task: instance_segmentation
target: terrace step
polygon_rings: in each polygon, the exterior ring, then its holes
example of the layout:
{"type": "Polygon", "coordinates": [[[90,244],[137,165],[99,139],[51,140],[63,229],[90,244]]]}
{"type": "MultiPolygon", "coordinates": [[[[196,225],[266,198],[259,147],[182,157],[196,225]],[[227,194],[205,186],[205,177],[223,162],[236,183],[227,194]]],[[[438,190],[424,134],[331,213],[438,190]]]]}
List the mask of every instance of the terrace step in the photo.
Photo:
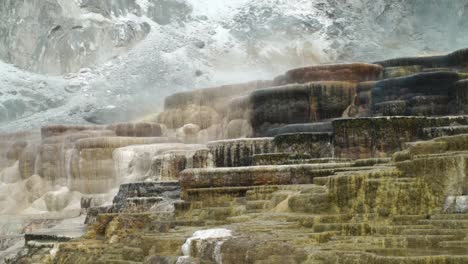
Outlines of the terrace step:
{"type": "Polygon", "coordinates": [[[444,136],[449,136],[463,134],[468,134],[468,125],[456,125],[454,126],[433,127],[428,127],[423,129],[423,134],[424,138],[429,139],[431,139],[444,136]]]}

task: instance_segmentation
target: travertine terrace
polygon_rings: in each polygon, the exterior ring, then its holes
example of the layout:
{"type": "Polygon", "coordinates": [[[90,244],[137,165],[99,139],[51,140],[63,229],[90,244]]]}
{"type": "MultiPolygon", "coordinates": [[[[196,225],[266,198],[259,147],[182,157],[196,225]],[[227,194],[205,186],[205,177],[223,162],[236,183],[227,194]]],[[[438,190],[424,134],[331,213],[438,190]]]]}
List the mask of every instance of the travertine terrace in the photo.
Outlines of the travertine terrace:
{"type": "MultiPolygon", "coordinates": [[[[468,263],[468,102],[468,50],[460,50],[444,56],[398,58],[380,62],[322,65],[293,69],[273,79],[197,90],[175,94],[166,98],[164,111],[128,123],[94,126],[47,126],[41,130],[0,136],[0,180],[18,187],[28,195],[0,197],[6,214],[41,208],[57,215],[55,219],[33,216],[18,224],[23,230],[25,246],[5,260],[10,263],[230,263],[405,264],[457,264],[468,263]],[[82,222],[68,225],[77,232],[66,232],[67,219],[78,217],[82,222]],[[76,199],[80,199],[80,207],[72,206],[76,199]]],[[[7,245],[16,238],[0,236],[0,246],[7,245]]]]}

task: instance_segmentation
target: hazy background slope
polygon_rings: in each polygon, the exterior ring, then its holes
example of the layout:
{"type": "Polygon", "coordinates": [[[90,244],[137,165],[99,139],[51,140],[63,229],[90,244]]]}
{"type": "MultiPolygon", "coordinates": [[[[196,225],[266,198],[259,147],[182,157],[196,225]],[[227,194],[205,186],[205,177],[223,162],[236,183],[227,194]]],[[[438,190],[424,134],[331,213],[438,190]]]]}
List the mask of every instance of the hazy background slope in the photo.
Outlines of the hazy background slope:
{"type": "Polygon", "coordinates": [[[2,0],[0,6],[0,131],[12,131],[36,127],[50,123],[65,123],[108,122],[124,120],[160,109],[165,96],[175,92],[200,87],[272,77],[292,67],[338,61],[369,61],[404,55],[441,53],[468,46],[468,0],[202,0],[2,0]]]}

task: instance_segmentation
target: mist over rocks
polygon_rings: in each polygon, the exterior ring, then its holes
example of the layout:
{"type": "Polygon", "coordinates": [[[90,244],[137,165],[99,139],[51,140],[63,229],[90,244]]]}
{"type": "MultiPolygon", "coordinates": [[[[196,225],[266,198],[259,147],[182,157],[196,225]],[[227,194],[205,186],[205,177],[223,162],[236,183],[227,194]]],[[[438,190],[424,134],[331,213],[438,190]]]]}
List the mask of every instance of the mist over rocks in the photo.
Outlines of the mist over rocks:
{"type": "Polygon", "coordinates": [[[289,69],[329,62],[370,61],[412,54],[426,55],[442,53],[460,48],[466,42],[467,20],[465,14],[465,2],[461,0],[445,1],[356,0],[352,1],[320,0],[315,1],[231,0],[216,1],[200,0],[89,0],[71,1],[59,0],[37,1],[28,0],[22,1],[7,0],[0,2],[0,59],[7,64],[0,63],[0,131],[17,131],[54,123],[80,124],[121,122],[131,120],[162,109],[163,98],[175,92],[260,79],[270,79],[289,69]]]}

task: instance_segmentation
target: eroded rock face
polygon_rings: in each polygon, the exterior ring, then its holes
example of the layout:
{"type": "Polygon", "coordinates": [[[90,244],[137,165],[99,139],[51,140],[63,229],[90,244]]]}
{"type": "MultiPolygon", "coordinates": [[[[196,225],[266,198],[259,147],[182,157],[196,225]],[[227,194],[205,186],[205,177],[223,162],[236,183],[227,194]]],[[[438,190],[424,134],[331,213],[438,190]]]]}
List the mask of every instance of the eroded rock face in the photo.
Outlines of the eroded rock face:
{"type": "Polygon", "coordinates": [[[72,155],[70,167],[71,175],[68,185],[70,189],[84,193],[104,193],[113,188],[117,187],[121,180],[115,170],[115,164],[113,158],[113,153],[116,149],[132,145],[140,145],[172,142],[172,139],[155,137],[151,138],[111,137],[81,139],[76,142],[76,150],[72,155]]]}
{"type": "Polygon", "coordinates": [[[299,155],[306,155],[312,158],[332,158],[334,154],[333,146],[332,143],[333,139],[331,133],[299,133],[295,134],[282,134],[278,135],[274,138],[273,143],[276,148],[276,151],[284,153],[291,153],[299,155]]]}
{"type": "Polygon", "coordinates": [[[270,86],[272,81],[254,81],[248,83],[228,85],[218,87],[195,90],[190,92],[184,92],[175,94],[166,98],[165,103],[165,110],[156,117],[157,122],[165,125],[170,129],[176,129],[181,138],[186,138],[187,126],[184,130],[184,125],[192,124],[198,126],[200,131],[190,136],[187,143],[206,143],[210,141],[227,138],[233,138],[241,136],[252,136],[251,126],[248,122],[249,110],[249,99],[246,95],[251,91],[270,86]],[[230,100],[233,98],[243,98],[238,100],[230,100]]]}
{"type": "Polygon", "coordinates": [[[72,201],[77,194],[72,192],[68,189],[68,188],[64,187],[56,191],[53,191],[49,192],[44,195],[44,201],[46,205],[47,210],[50,211],[61,211],[67,207],[72,201]]]}
{"type": "Polygon", "coordinates": [[[158,116],[157,121],[165,125],[169,128],[180,128],[187,124],[195,124],[205,129],[215,124],[220,122],[220,118],[217,112],[210,107],[205,106],[190,105],[182,109],[169,110],[162,113],[158,116]]]}
{"type": "Polygon", "coordinates": [[[106,214],[114,214],[125,213],[129,214],[134,213],[146,213],[151,211],[156,214],[166,214],[171,215],[174,211],[174,201],[178,201],[180,196],[180,187],[178,182],[159,182],[151,181],[149,182],[138,182],[122,184],[113,200],[111,205],[106,205],[90,206],[86,207],[87,216],[85,222],[89,225],[99,222],[102,218],[106,218],[106,214]]]}
{"type": "MultiPolygon", "coordinates": [[[[87,127],[54,127],[56,128],[54,136],[47,136],[47,128],[43,128],[43,139],[36,149],[34,145],[28,153],[27,151],[20,161],[24,169],[23,177],[28,177],[28,171],[32,167],[35,172],[40,175],[51,185],[56,185],[67,186],[71,173],[71,164],[74,153],[76,153],[75,144],[80,140],[94,137],[115,136],[113,131],[101,129],[102,130],[83,130],[87,127]],[[75,128],[79,128],[79,130],[75,130],[75,128]]],[[[97,127],[88,127],[92,129],[97,127]]]]}
{"type": "MultiPolygon", "coordinates": [[[[1,151],[4,163],[1,168],[0,177],[2,188],[10,189],[14,194],[6,199],[1,198],[0,203],[11,204],[1,212],[26,212],[30,213],[45,212],[58,212],[79,209],[83,194],[85,199],[82,205],[101,204],[111,191],[126,180],[136,180],[151,176],[149,172],[152,160],[147,160],[144,164],[143,154],[139,153],[138,158],[129,160],[124,174],[120,173],[119,167],[113,157],[114,150],[131,145],[147,145],[158,143],[162,145],[166,144],[166,150],[172,150],[177,149],[177,143],[171,143],[179,140],[162,137],[153,137],[162,135],[162,128],[159,124],[140,122],[138,123],[124,123],[105,126],[72,126],[58,125],[43,127],[40,134],[32,134],[2,135],[1,140],[5,148],[1,151]],[[15,143],[14,139],[20,140],[15,143]]],[[[208,156],[196,151],[204,147],[202,145],[196,148],[180,144],[179,149],[189,151],[185,154],[182,167],[170,168],[174,162],[171,158],[164,162],[166,180],[177,179],[177,174],[187,166],[206,166],[208,156]]],[[[158,173],[158,179],[162,173],[158,173]]]]}
{"type": "Polygon", "coordinates": [[[28,144],[26,141],[18,141],[13,144],[7,152],[6,155],[7,159],[12,160],[18,160],[24,150],[28,144]]]}
{"type": "Polygon", "coordinates": [[[109,130],[115,131],[115,135],[122,137],[158,137],[162,136],[162,129],[161,125],[155,123],[143,122],[136,123],[123,123],[110,125],[106,127],[109,130]]]}
{"type": "MultiPolygon", "coordinates": [[[[25,198],[15,196],[10,198],[19,203],[18,210],[24,209],[29,205],[33,206],[27,210],[54,211],[62,211],[71,204],[76,208],[81,194],[106,193],[123,181],[116,178],[115,164],[112,158],[112,152],[117,148],[137,144],[163,143],[177,141],[172,139],[151,136],[160,136],[162,132],[160,125],[148,123],[131,123],[106,126],[50,126],[42,128],[41,138],[36,136],[31,138],[25,134],[25,140],[4,144],[9,147],[2,153],[5,157],[5,161],[11,160],[6,168],[2,166],[1,174],[2,182],[17,185],[11,189],[20,188],[28,190],[25,198]],[[134,137],[116,137],[117,132],[121,136],[130,135],[134,137]],[[47,193],[47,196],[41,197],[47,193]]],[[[6,142],[10,140],[8,136],[3,136],[6,142]]],[[[18,134],[17,138],[22,139],[18,134]]]]}
{"type": "Polygon", "coordinates": [[[407,77],[393,79],[389,79],[377,82],[372,90],[372,95],[373,115],[377,116],[380,115],[389,116],[404,115],[413,116],[424,115],[429,116],[453,114],[458,112],[455,106],[455,91],[454,86],[461,76],[454,72],[436,72],[434,73],[422,73],[407,77]]]}
{"type": "Polygon", "coordinates": [[[395,160],[399,161],[396,166],[406,175],[412,177],[422,177],[430,189],[435,203],[440,207],[445,203],[444,209],[452,212],[463,211],[464,205],[464,198],[462,197],[468,193],[468,184],[465,165],[466,160],[466,134],[437,138],[433,140],[411,143],[406,150],[395,155],[395,160]],[[444,174],[444,178],[439,176],[444,174]]]}
{"type": "Polygon", "coordinates": [[[227,114],[227,121],[237,120],[238,119],[244,119],[248,120],[250,116],[251,108],[251,104],[250,99],[248,95],[244,95],[246,96],[242,96],[236,97],[230,100],[228,107],[227,114]]]}
{"type": "Polygon", "coordinates": [[[270,86],[272,81],[254,81],[248,83],[228,85],[218,87],[193,90],[195,91],[177,93],[165,99],[165,109],[184,108],[182,107],[190,105],[207,106],[212,106],[214,109],[219,110],[225,109],[225,105],[226,101],[233,97],[245,94],[251,91],[270,86]]]}
{"type": "Polygon", "coordinates": [[[265,153],[269,153],[274,152],[274,147],[272,143],[272,138],[246,138],[242,139],[224,140],[211,142],[207,145],[211,152],[213,156],[214,165],[217,167],[230,167],[249,166],[251,162],[252,155],[256,154],[265,153]]]}
{"type": "Polygon", "coordinates": [[[424,138],[424,127],[441,127],[453,124],[458,124],[462,125],[466,123],[466,116],[450,117],[395,117],[362,118],[348,119],[340,119],[333,121],[334,140],[335,156],[343,158],[358,158],[383,157],[387,155],[404,149],[404,143],[424,138]]]}
{"type": "Polygon", "coordinates": [[[91,136],[97,137],[102,136],[110,136],[115,135],[121,137],[157,137],[162,136],[162,132],[163,128],[159,124],[148,122],[137,122],[135,123],[118,123],[105,126],[105,125],[54,125],[45,126],[41,128],[41,135],[43,139],[55,136],[59,136],[69,134],[78,133],[84,131],[83,133],[88,134],[93,133],[91,136]],[[108,132],[113,131],[110,133],[108,132]]]}
{"type": "Polygon", "coordinates": [[[135,183],[125,184],[121,185],[118,193],[115,197],[113,201],[114,204],[122,204],[126,203],[127,199],[131,198],[156,197],[163,197],[175,199],[178,199],[179,197],[180,188],[177,183],[173,182],[159,183],[153,182],[149,182],[145,183],[141,182],[139,183],[135,183]]]}
{"type": "Polygon", "coordinates": [[[356,91],[356,84],[348,82],[313,82],[300,85],[290,85],[259,90],[254,92],[250,95],[252,103],[252,112],[250,121],[254,130],[254,135],[263,135],[268,129],[287,124],[291,124],[317,122],[328,119],[341,117],[343,113],[354,100],[356,91]]]}
{"type": "Polygon", "coordinates": [[[159,155],[152,159],[151,164],[151,175],[152,179],[160,181],[176,181],[180,179],[180,174],[183,170],[193,168],[204,168],[213,167],[212,155],[209,150],[203,147],[196,150],[196,148],[189,150],[172,150],[160,155],[159,155]]]}
{"type": "Polygon", "coordinates": [[[331,133],[333,129],[332,124],[332,122],[315,122],[313,123],[295,124],[291,125],[287,125],[280,127],[271,129],[267,131],[267,136],[274,136],[282,134],[306,133],[331,133]]]}
{"type": "Polygon", "coordinates": [[[41,133],[42,139],[48,138],[49,137],[58,136],[69,133],[74,133],[86,130],[104,130],[104,126],[79,126],[59,125],[48,125],[50,126],[45,126],[41,128],[41,133]]]}
{"type": "Polygon", "coordinates": [[[406,57],[387,60],[376,62],[375,64],[381,65],[384,67],[392,67],[411,66],[418,65],[427,68],[463,68],[467,66],[466,61],[467,56],[468,57],[468,49],[462,49],[446,55],[418,57],[406,57]]]}
{"type": "Polygon", "coordinates": [[[455,83],[455,87],[456,107],[457,109],[459,114],[464,114],[468,113],[468,93],[467,95],[468,87],[468,80],[462,80],[455,83]]]}
{"type": "Polygon", "coordinates": [[[337,64],[314,66],[295,69],[288,71],[284,75],[276,77],[274,82],[274,86],[278,86],[295,83],[304,84],[302,83],[321,81],[339,81],[360,82],[376,80],[380,79],[383,69],[380,65],[360,63],[355,63],[353,64],[337,64]]]}
{"type": "Polygon", "coordinates": [[[18,160],[21,155],[25,150],[30,142],[33,142],[39,140],[40,134],[36,132],[17,132],[19,133],[0,134],[0,168],[11,165],[13,163],[18,160]]]}
{"type": "Polygon", "coordinates": [[[4,183],[13,183],[17,182],[21,180],[21,175],[18,166],[18,161],[13,164],[13,165],[9,167],[3,168],[2,169],[0,173],[0,180],[4,183]]]}
{"type": "Polygon", "coordinates": [[[200,131],[200,126],[193,124],[187,124],[182,127],[176,131],[178,138],[181,138],[182,141],[187,144],[193,144],[197,143],[198,139],[198,135],[200,131]]]}
{"type": "Polygon", "coordinates": [[[148,180],[178,180],[178,176],[179,172],[196,164],[194,157],[199,150],[205,149],[204,145],[188,145],[177,143],[166,143],[164,144],[149,144],[138,146],[131,146],[114,149],[112,156],[116,171],[116,176],[120,182],[130,182],[148,180]]]}
{"type": "Polygon", "coordinates": [[[223,138],[229,139],[240,138],[245,138],[253,136],[253,130],[248,120],[249,119],[234,119],[236,120],[231,120],[227,125],[225,134],[223,138]]]}
{"type": "Polygon", "coordinates": [[[313,182],[314,177],[327,176],[335,172],[331,169],[349,166],[349,164],[319,164],[297,165],[271,166],[238,167],[234,168],[191,169],[183,171],[181,175],[181,185],[184,189],[197,188],[228,187],[256,186],[271,185],[309,184],[313,182]]]}

